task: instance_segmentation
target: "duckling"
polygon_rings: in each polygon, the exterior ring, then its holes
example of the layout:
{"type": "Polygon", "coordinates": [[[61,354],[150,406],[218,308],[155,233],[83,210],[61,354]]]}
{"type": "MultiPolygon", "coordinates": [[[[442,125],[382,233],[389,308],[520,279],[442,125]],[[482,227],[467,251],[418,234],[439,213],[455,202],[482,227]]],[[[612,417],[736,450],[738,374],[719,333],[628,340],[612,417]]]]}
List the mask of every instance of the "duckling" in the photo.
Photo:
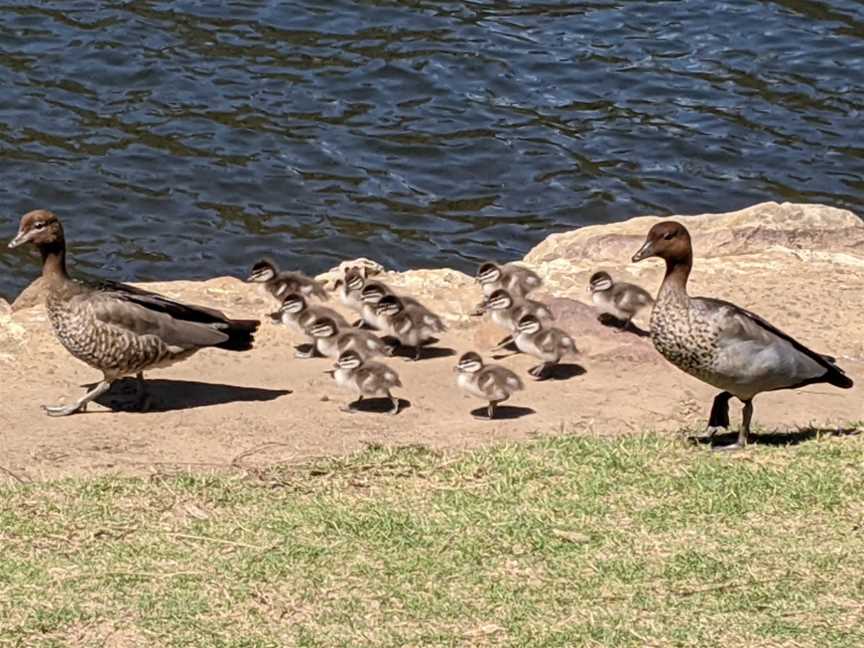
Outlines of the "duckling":
{"type": "MultiPolygon", "coordinates": [[[[362,313],[363,307],[363,302],[361,292],[365,284],[365,280],[360,271],[356,268],[351,267],[346,269],[344,277],[336,281],[336,286],[341,303],[358,314],[362,313]]],[[[356,327],[362,320],[354,323],[356,327]]]]}
{"type": "Polygon", "coordinates": [[[500,365],[485,365],[480,355],[475,352],[467,352],[461,356],[454,370],[457,374],[457,384],[460,389],[471,395],[488,401],[487,414],[489,420],[494,419],[497,405],[509,399],[513,392],[524,389],[524,385],[519,377],[512,371],[500,365]]]}
{"type": "Polygon", "coordinates": [[[530,292],[542,286],[542,279],[532,270],[513,263],[499,265],[491,262],[485,262],[480,265],[477,274],[477,280],[481,285],[484,296],[488,297],[498,289],[503,289],[515,297],[520,298],[527,296],[530,292]]]}
{"type": "Polygon", "coordinates": [[[75,403],[65,406],[44,406],[48,416],[65,416],[85,411],[89,402],[108,391],[113,381],[126,376],[136,376],[138,384],[138,406],[144,410],[148,401],[143,374],[145,370],[166,367],[190,357],[202,348],[211,347],[231,351],[245,351],[252,348],[255,333],[261,323],[256,320],[234,320],[213,309],[177,302],[155,293],[112,281],[89,281],[74,279],[67,273],[65,234],[59,218],[47,210],[34,210],[22,217],[17,235],[9,244],[10,249],[30,242],[42,255],[42,280],[46,290],[46,305],[49,319],[58,339],[71,355],[102,372],[103,380],[75,403]]]}
{"type": "Polygon", "coordinates": [[[513,335],[518,329],[517,324],[521,318],[527,315],[533,315],[542,321],[554,320],[554,316],[547,306],[540,302],[526,298],[516,298],[504,289],[496,289],[483,303],[483,308],[490,313],[493,322],[507,331],[510,334],[495,346],[500,349],[513,341],[513,335]]]}
{"type": "MultiPolygon", "coordinates": [[[[361,291],[361,297],[363,304],[361,311],[361,317],[362,321],[365,325],[382,331],[386,328],[386,324],[382,318],[377,312],[377,304],[383,297],[396,294],[393,290],[380,281],[364,281],[364,286],[361,291]]],[[[413,297],[400,295],[399,297],[405,306],[415,306],[429,311],[423,304],[413,297]]]]}
{"type": "Polygon", "coordinates": [[[593,274],[590,279],[589,286],[592,296],[592,301],[602,312],[612,316],[625,323],[620,330],[627,330],[631,325],[631,320],[644,308],[652,304],[654,300],[647,291],[637,285],[624,282],[614,282],[608,273],[601,271],[593,274]]]}
{"type": "Polygon", "coordinates": [[[351,327],[342,329],[331,317],[323,317],[315,320],[307,329],[308,333],[313,337],[317,350],[326,357],[338,358],[344,351],[352,350],[358,353],[362,360],[366,360],[374,356],[389,353],[389,347],[373,333],[351,327]]]}
{"type": "Polygon", "coordinates": [[[254,264],[247,279],[248,283],[261,283],[269,294],[280,300],[292,293],[298,293],[308,298],[313,296],[325,301],[329,299],[327,291],[321,283],[299,272],[280,271],[274,262],[268,259],[262,259],[254,264]]]}
{"type": "Polygon", "coordinates": [[[558,364],[564,355],[578,352],[571,336],[559,328],[551,327],[545,327],[536,316],[528,314],[523,316],[517,323],[517,332],[514,336],[514,341],[518,349],[522,352],[540,359],[543,363],[530,369],[528,373],[538,380],[546,379],[553,367],[558,364]]]}
{"type": "MultiPolygon", "coordinates": [[[[321,318],[327,318],[333,320],[338,327],[348,328],[348,323],[342,315],[330,308],[319,305],[309,305],[303,296],[297,293],[291,293],[286,296],[279,309],[269,315],[274,324],[283,324],[291,327],[296,331],[308,336],[308,329],[312,323],[321,318]]],[[[300,358],[309,358],[314,356],[316,351],[320,352],[317,346],[317,341],[313,339],[313,346],[307,351],[297,351],[296,356],[300,358]]]]}
{"type": "Polygon", "coordinates": [[[398,375],[394,370],[382,363],[364,359],[354,350],[347,350],[340,354],[335,365],[334,378],[338,386],[355,390],[359,395],[358,399],[342,408],[342,411],[353,413],[356,405],[366,397],[384,397],[389,398],[393,406],[389,412],[392,416],[398,414],[400,407],[400,400],[392,395],[391,389],[403,386],[398,375]]]}
{"type": "Polygon", "coordinates": [[[719,299],[688,296],[687,283],[692,267],[693,254],[690,234],[684,225],[674,221],[662,221],[651,228],[644,243],[631,260],[638,262],[650,257],[659,257],[665,261],[666,272],[650,317],[650,333],[655,347],[674,366],[723,391],[715,397],[706,431],[709,441],[717,430],[729,426],[728,402],[733,395],[744,404],[742,425],[734,449],[745,446],[749,437],[754,397],[762,392],[798,388],[811,384],[824,383],[844,389],[852,388],[853,382],[831,358],[813,351],[753,312],[719,299]]]}
{"type": "Polygon", "coordinates": [[[446,331],[446,327],[440,318],[422,305],[407,302],[393,294],[382,297],[376,306],[376,314],[383,327],[383,331],[397,339],[401,345],[414,347],[415,351],[412,359],[416,361],[421,358],[422,346],[427,340],[435,335],[446,331]]]}

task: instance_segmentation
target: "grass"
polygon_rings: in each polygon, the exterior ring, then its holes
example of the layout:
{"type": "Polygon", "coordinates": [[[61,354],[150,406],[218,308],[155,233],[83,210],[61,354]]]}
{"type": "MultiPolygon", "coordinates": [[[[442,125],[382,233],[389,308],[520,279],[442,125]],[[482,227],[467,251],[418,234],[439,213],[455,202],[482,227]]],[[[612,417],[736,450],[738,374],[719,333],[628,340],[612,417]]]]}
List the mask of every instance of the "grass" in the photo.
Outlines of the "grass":
{"type": "Polygon", "coordinates": [[[394,646],[864,646],[864,444],[856,437],[822,439],[791,447],[756,447],[737,454],[718,454],[652,435],[611,440],[570,436],[447,456],[419,448],[392,450],[374,448],[350,457],[244,475],[185,474],[138,479],[110,477],[0,488],[0,646],[394,646]]]}

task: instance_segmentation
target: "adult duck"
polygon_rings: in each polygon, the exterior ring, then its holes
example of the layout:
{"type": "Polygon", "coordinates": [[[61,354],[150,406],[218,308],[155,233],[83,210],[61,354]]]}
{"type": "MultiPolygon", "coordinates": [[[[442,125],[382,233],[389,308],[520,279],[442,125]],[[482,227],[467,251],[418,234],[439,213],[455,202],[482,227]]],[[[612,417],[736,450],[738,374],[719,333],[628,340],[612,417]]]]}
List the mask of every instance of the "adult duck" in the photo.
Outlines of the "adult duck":
{"type": "Polygon", "coordinates": [[[665,358],[680,369],[721,390],[715,398],[710,414],[707,433],[709,439],[720,429],[726,429],[729,424],[728,403],[733,395],[743,403],[743,420],[736,443],[728,448],[743,447],[748,441],[753,410],[753,397],[763,392],[797,388],[822,382],[848,390],[854,383],[830,357],[815,352],[754,313],[728,302],[712,298],[688,296],[687,283],[692,267],[693,255],[690,233],[681,223],[666,220],[653,226],[640,250],[633,257],[633,263],[651,257],[659,257],[666,262],[666,273],[650,318],[650,332],[655,347],[665,358]]]}

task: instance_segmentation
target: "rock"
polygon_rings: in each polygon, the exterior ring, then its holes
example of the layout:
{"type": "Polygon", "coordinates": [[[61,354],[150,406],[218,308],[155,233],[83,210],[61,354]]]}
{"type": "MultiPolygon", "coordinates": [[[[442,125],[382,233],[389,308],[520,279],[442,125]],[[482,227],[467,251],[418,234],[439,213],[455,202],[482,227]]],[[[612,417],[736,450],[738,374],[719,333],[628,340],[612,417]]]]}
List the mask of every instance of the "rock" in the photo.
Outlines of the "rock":
{"type": "Polygon", "coordinates": [[[43,298],[43,293],[42,278],[38,277],[23,290],[13,302],[11,307],[13,312],[33,307],[41,303],[43,298]]]}

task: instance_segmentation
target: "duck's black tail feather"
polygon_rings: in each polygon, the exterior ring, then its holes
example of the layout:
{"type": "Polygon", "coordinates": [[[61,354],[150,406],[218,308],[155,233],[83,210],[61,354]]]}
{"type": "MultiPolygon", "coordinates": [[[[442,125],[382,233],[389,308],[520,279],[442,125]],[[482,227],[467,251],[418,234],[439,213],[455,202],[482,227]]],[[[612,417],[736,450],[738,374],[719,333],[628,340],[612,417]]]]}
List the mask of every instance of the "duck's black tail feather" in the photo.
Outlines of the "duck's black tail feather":
{"type": "Polygon", "coordinates": [[[260,325],[260,321],[256,320],[228,320],[228,326],[219,329],[229,336],[227,340],[217,345],[216,348],[232,351],[245,351],[249,350],[253,347],[254,335],[260,325]]]}
{"type": "Polygon", "coordinates": [[[831,369],[824,375],[825,382],[840,388],[847,389],[853,387],[854,383],[852,379],[848,377],[842,369],[832,363],[831,369]]]}

